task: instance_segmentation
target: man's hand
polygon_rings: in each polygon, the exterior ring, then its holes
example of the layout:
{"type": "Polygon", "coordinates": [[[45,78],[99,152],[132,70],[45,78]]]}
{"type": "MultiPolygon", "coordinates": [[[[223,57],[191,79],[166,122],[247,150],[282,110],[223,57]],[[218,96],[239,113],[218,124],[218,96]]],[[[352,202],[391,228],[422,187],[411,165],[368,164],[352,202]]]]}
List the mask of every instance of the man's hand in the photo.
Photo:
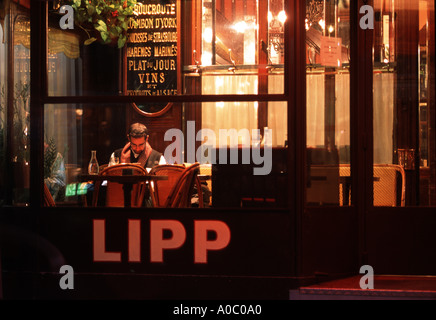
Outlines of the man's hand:
{"type": "Polygon", "coordinates": [[[124,147],[121,153],[120,159],[120,163],[125,163],[130,162],[130,157],[131,153],[130,148],[130,142],[128,142],[124,147]]]}

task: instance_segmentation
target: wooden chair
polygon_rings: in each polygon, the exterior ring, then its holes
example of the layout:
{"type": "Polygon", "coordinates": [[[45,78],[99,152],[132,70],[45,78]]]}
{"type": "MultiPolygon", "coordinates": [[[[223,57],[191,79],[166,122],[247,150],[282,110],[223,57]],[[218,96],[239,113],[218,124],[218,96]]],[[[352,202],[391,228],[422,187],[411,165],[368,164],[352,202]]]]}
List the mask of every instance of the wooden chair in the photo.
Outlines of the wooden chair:
{"type": "Polygon", "coordinates": [[[405,200],[406,180],[404,168],[402,166],[393,164],[375,164],[373,172],[374,176],[374,206],[405,206],[405,200]]]}
{"type": "MultiPolygon", "coordinates": [[[[98,174],[103,175],[147,175],[147,171],[141,166],[137,164],[132,164],[118,164],[106,167],[98,174]]],[[[115,182],[107,181],[106,197],[105,204],[108,207],[124,207],[124,198],[123,185],[115,182]]],[[[142,206],[145,192],[145,183],[141,182],[133,185],[133,188],[131,194],[131,207],[138,207],[142,206]]],[[[96,182],[94,189],[93,206],[97,206],[98,202],[99,192],[101,185],[101,183],[96,182]]]]}
{"type": "MultiPolygon", "coordinates": [[[[373,200],[374,206],[405,206],[406,177],[404,169],[402,166],[393,164],[374,164],[373,171],[374,180],[373,191],[373,200]]],[[[350,176],[350,164],[345,164],[340,166],[340,176],[350,176]]],[[[342,206],[342,192],[340,192],[341,197],[340,203],[342,206]]]]}
{"type": "MultiPolygon", "coordinates": [[[[198,200],[198,207],[203,208],[204,206],[204,200],[203,195],[202,182],[199,177],[199,175],[204,174],[208,174],[211,178],[211,165],[205,165],[199,164],[199,169],[197,174],[196,175],[194,183],[196,189],[198,200]]],[[[189,163],[185,162],[183,166],[188,167],[190,166],[194,163],[189,163]]],[[[194,196],[194,190],[192,193],[193,193],[194,196]]],[[[211,181],[211,179],[208,180],[211,181]]]]}
{"type": "Polygon", "coordinates": [[[179,180],[173,190],[168,199],[167,207],[178,208],[184,208],[191,207],[191,200],[193,192],[194,185],[197,184],[197,190],[201,202],[202,196],[200,182],[197,178],[199,171],[200,163],[194,163],[186,168],[182,175],[180,176],[179,180]]]}
{"type": "MultiPolygon", "coordinates": [[[[339,186],[339,197],[340,195],[339,205],[342,206],[346,203],[351,204],[351,191],[350,193],[351,187],[349,190],[348,194],[344,194],[347,192],[344,192],[345,185],[341,184],[339,186]],[[344,197],[347,197],[345,200],[344,197]],[[348,203],[347,200],[347,199],[348,198],[348,199],[348,203]]],[[[348,164],[340,164],[339,169],[340,178],[341,177],[349,177],[351,176],[350,165],[348,164]]]]}
{"type": "Polygon", "coordinates": [[[199,170],[199,162],[186,167],[183,165],[159,165],[154,167],[150,172],[150,174],[163,175],[168,175],[168,180],[157,181],[150,183],[152,199],[154,207],[164,207],[168,208],[171,207],[175,208],[190,207],[190,203],[193,189],[199,170]]]}
{"type": "MultiPolygon", "coordinates": [[[[199,175],[207,176],[208,178],[201,181],[205,182],[210,196],[208,205],[210,206],[212,202],[211,196],[212,192],[212,165],[210,164],[200,164],[199,175]]],[[[200,193],[199,196],[199,207],[204,207],[203,198],[203,197],[200,193]]],[[[199,189],[201,189],[201,182],[198,178],[197,184],[200,184],[199,189]]]]}
{"type": "Polygon", "coordinates": [[[171,193],[173,188],[177,183],[183,172],[187,168],[183,165],[176,165],[165,164],[163,165],[158,165],[152,168],[149,173],[151,175],[159,175],[168,176],[168,180],[151,181],[149,185],[150,191],[153,207],[165,207],[168,199],[171,193]]]}
{"type": "Polygon", "coordinates": [[[46,184],[44,183],[43,191],[45,192],[43,193],[44,199],[44,206],[49,207],[55,207],[56,205],[54,200],[46,184]]]}

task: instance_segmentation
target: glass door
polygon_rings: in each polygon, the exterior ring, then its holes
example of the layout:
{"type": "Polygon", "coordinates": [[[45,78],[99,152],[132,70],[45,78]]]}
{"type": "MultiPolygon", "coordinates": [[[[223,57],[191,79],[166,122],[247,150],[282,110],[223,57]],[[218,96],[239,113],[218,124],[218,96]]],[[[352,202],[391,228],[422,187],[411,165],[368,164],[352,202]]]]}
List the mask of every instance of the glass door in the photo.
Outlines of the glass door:
{"type": "Polygon", "coordinates": [[[307,148],[306,163],[306,202],[308,206],[351,206],[350,134],[350,65],[349,55],[350,45],[350,7],[348,1],[330,1],[306,0],[306,7],[306,98],[306,144],[307,148]]]}
{"type": "Polygon", "coordinates": [[[434,52],[434,1],[422,0],[413,2],[397,0],[377,0],[375,4],[374,54],[373,59],[374,71],[373,94],[374,107],[373,111],[374,121],[374,181],[373,206],[434,206],[436,202],[435,159],[435,143],[434,126],[435,104],[434,77],[435,73],[434,52]]]}

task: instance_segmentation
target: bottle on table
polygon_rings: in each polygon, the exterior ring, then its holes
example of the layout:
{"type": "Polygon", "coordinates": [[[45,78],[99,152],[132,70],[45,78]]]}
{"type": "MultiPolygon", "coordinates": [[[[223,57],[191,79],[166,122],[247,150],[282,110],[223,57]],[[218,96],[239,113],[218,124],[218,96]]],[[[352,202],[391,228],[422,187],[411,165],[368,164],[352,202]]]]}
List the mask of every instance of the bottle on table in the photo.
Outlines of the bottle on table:
{"type": "Polygon", "coordinates": [[[90,174],[97,175],[99,172],[99,165],[96,156],[96,150],[92,150],[91,153],[91,158],[88,167],[88,174],[90,174]]]}

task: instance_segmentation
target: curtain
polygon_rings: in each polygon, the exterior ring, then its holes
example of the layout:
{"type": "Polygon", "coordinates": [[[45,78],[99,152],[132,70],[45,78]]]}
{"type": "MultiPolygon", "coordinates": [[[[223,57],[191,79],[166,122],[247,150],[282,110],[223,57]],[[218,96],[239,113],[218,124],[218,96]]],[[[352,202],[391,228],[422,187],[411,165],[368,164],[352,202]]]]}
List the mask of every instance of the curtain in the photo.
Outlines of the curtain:
{"type": "MultiPolygon", "coordinates": [[[[54,29],[49,29],[48,58],[48,92],[49,96],[81,95],[81,90],[80,86],[81,82],[81,61],[79,51],[79,39],[71,34],[54,29]]],[[[77,134],[80,129],[75,126],[78,106],[74,104],[50,105],[45,106],[44,118],[45,128],[45,139],[55,138],[58,150],[64,157],[66,163],[75,166],[82,166],[78,162],[81,157],[78,148],[77,134]]]]}
{"type": "MultiPolygon", "coordinates": [[[[272,143],[273,147],[280,146],[284,146],[288,138],[287,129],[287,102],[273,101],[275,102],[268,102],[268,126],[272,131],[272,143]]],[[[268,78],[268,90],[269,94],[283,94],[284,90],[284,75],[270,75],[268,78]]]]}
{"type": "MultiPolygon", "coordinates": [[[[202,128],[211,130],[215,133],[217,146],[221,144],[227,145],[227,141],[219,141],[219,129],[235,129],[238,131],[242,129],[248,129],[251,137],[252,129],[257,129],[258,116],[257,118],[258,102],[249,102],[239,101],[236,102],[202,103],[202,128]]],[[[256,75],[204,75],[202,78],[202,94],[211,94],[215,95],[228,94],[257,94],[258,80],[256,75]]]]}
{"type": "Polygon", "coordinates": [[[306,122],[307,130],[306,145],[312,147],[324,145],[324,105],[325,101],[324,76],[323,74],[307,74],[306,77],[307,92],[306,97],[306,122]]]}
{"type": "MultiPolygon", "coordinates": [[[[389,73],[376,73],[374,76],[374,163],[384,164],[388,164],[392,163],[393,146],[393,123],[394,75],[389,73]]],[[[325,131],[324,124],[324,74],[307,74],[307,146],[320,146],[324,145],[324,135],[325,131]]],[[[335,76],[335,95],[336,99],[335,114],[335,143],[338,148],[350,145],[350,79],[348,73],[340,73],[335,76]]]]}
{"type": "Polygon", "coordinates": [[[350,80],[349,73],[338,73],[335,78],[335,84],[336,82],[335,91],[336,102],[335,123],[335,142],[337,147],[350,146],[350,80]]]}
{"type": "Polygon", "coordinates": [[[374,164],[393,164],[393,121],[394,93],[394,73],[374,73],[373,93],[374,107],[373,113],[374,115],[373,119],[374,145],[374,164]]]}
{"type": "MultiPolygon", "coordinates": [[[[374,75],[374,163],[392,163],[393,141],[393,99],[394,95],[393,88],[394,81],[393,74],[384,73],[374,75]]],[[[211,129],[215,132],[218,146],[218,137],[219,129],[227,129],[234,128],[238,130],[243,128],[252,129],[257,129],[257,102],[219,102],[219,103],[202,103],[202,118],[203,128],[211,129]]],[[[325,74],[307,74],[306,78],[307,86],[306,102],[307,114],[306,122],[307,126],[307,146],[324,146],[325,126],[325,74]]],[[[350,78],[349,73],[338,73],[335,77],[335,144],[338,149],[350,147],[350,94],[350,78]]],[[[240,75],[203,75],[202,80],[203,94],[257,94],[257,76],[253,75],[244,76],[240,75]]],[[[273,130],[273,146],[283,146],[287,136],[287,107],[285,102],[268,102],[268,128],[273,130]]],[[[283,93],[284,79],[282,75],[271,75],[269,79],[268,89],[270,94],[283,93]]]]}
{"type": "MultiPolygon", "coordinates": [[[[307,74],[306,79],[307,84],[306,107],[307,140],[306,141],[308,147],[320,147],[325,145],[324,139],[327,128],[325,128],[325,78],[324,74],[307,74]]],[[[349,73],[337,73],[335,76],[335,121],[334,125],[335,141],[335,146],[339,151],[340,163],[349,163],[350,127],[350,80],[349,73]]]]}
{"type": "MultiPolygon", "coordinates": [[[[258,129],[258,102],[221,102],[217,103],[202,103],[202,127],[210,129],[214,131],[217,139],[216,143],[219,144],[219,129],[248,129],[251,135],[253,129],[258,129]]],[[[203,94],[212,94],[216,95],[225,94],[257,94],[258,90],[258,79],[257,75],[203,75],[202,80],[203,94]]],[[[268,128],[272,130],[272,146],[284,146],[285,140],[287,140],[287,106],[285,102],[268,102],[268,128]]],[[[268,89],[270,94],[276,94],[283,93],[284,89],[284,79],[283,75],[271,75],[268,80],[268,89]]]]}
{"type": "MultiPolygon", "coordinates": [[[[81,66],[79,37],[77,35],[53,28],[49,28],[48,37],[48,96],[80,95],[81,73],[80,75],[81,66]]],[[[77,128],[73,124],[76,117],[76,105],[68,105],[46,105],[44,114],[45,134],[45,139],[54,138],[59,152],[63,155],[66,162],[77,163],[79,158],[77,148],[77,128]]],[[[14,33],[15,75],[15,83],[30,83],[30,23],[27,18],[23,21],[18,21],[14,33]]]]}

